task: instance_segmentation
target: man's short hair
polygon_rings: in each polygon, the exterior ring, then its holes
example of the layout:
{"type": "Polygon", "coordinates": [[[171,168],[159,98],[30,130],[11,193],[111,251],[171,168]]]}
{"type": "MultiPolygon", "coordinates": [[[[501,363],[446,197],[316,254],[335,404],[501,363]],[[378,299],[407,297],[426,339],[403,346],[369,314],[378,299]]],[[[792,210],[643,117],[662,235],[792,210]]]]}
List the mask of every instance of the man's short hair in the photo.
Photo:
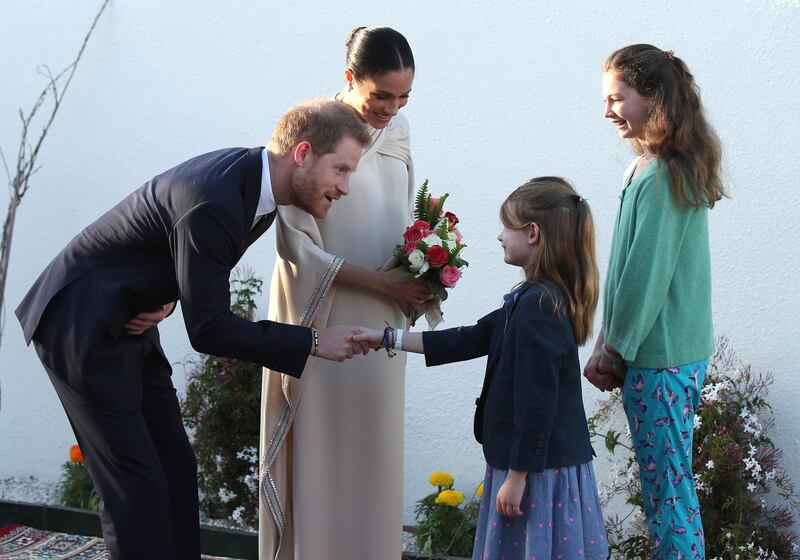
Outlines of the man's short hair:
{"type": "Polygon", "coordinates": [[[335,151],[343,137],[351,137],[365,147],[372,140],[363,121],[355,110],[346,104],[337,101],[324,99],[316,99],[298,104],[291,108],[278,120],[268,146],[269,151],[277,155],[286,155],[293,146],[302,141],[308,141],[316,155],[321,156],[335,151]]]}

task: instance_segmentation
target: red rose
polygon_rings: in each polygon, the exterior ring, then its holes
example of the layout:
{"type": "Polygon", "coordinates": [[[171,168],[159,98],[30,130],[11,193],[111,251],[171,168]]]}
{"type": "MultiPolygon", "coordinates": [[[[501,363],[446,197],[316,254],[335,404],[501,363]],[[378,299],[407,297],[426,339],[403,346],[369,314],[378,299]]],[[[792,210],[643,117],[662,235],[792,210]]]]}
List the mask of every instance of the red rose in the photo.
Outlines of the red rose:
{"type": "Polygon", "coordinates": [[[416,247],[415,243],[411,242],[406,242],[408,243],[405,243],[404,249],[406,256],[410,255],[416,248],[416,247]]]}
{"type": "Polygon", "coordinates": [[[416,243],[433,232],[429,223],[423,220],[418,220],[407,229],[403,236],[406,243],[416,243]]]}
{"type": "Polygon", "coordinates": [[[406,230],[406,231],[403,235],[404,240],[406,244],[410,243],[414,244],[418,242],[425,236],[423,231],[413,226],[406,230]]]}
{"type": "Polygon", "coordinates": [[[444,286],[453,288],[457,283],[461,276],[461,272],[456,266],[448,265],[443,268],[440,274],[440,281],[444,286]]]}
{"type": "Polygon", "coordinates": [[[440,267],[448,262],[449,258],[449,254],[447,250],[440,246],[435,245],[428,248],[428,257],[429,263],[431,267],[440,267]]]}
{"type": "Polygon", "coordinates": [[[445,212],[445,216],[447,217],[448,221],[448,229],[452,231],[459,222],[459,220],[456,215],[451,212],[445,212]]]}

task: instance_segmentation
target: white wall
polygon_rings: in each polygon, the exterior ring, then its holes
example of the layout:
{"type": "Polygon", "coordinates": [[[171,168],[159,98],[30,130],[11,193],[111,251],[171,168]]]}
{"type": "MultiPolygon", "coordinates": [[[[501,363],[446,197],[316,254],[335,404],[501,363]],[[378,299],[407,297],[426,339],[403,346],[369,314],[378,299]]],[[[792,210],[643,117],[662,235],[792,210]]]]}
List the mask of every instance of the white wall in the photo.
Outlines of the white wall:
{"type": "MultiPolygon", "coordinates": [[[[777,420],[775,438],[796,481],[800,482],[800,422],[795,411],[800,392],[797,376],[800,303],[800,259],[795,161],[800,143],[800,5],[797,1],[611,2],[408,2],[395,4],[355,1],[346,6],[317,0],[302,3],[192,0],[165,2],[112,1],[93,38],[41,155],[42,167],[19,211],[4,318],[6,327],[0,351],[0,477],[32,475],[55,480],[73,438],[57,398],[32,349],[26,348],[12,311],[43,267],[76,232],[152,175],[195,154],[224,146],[264,144],[275,120],[290,104],[308,97],[333,94],[342,85],[344,41],[354,25],[387,24],[404,32],[414,49],[418,71],[411,102],[405,110],[411,122],[418,180],[429,178],[434,192],[451,192],[450,208],[460,215],[471,267],[445,307],[447,327],[470,322],[499,304],[501,295],[520,278],[516,271],[504,266],[495,236],[498,231],[497,208],[509,191],[534,175],[559,174],[571,178],[593,206],[597,224],[599,260],[605,269],[621,174],[632,154],[602,117],[600,65],[617,46],[646,41],[673,51],[687,62],[701,85],[708,114],[723,141],[732,200],[723,201],[711,214],[716,332],[729,336],[735,349],[760,369],[776,372],[772,400],[777,420]]],[[[426,477],[431,470],[451,470],[459,489],[471,491],[484,472],[480,448],[471,438],[471,417],[481,384],[483,363],[476,362],[426,370],[421,359],[411,357],[407,373],[406,512],[411,522],[413,502],[429,491],[426,477]]],[[[15,158],[19,128],[17,107],[28,108],[45,82],[34,70],[43,62],[58,70],[71,60],[100,0],[20,2],[0,0],[0,144],[8,157],[15,158]]],[[[178,362],[191,351],[179,318],[162,326],[167,354],[178,362]]],[[[269,233],[243,259],[266,277],[272,269],[274,235],[269,233]]],[[[598,394],[587,384],[584,395],[589,410],[598,394]]],[[[173,376],[182,389],[185,372],[179,364],[173,376]]]]}

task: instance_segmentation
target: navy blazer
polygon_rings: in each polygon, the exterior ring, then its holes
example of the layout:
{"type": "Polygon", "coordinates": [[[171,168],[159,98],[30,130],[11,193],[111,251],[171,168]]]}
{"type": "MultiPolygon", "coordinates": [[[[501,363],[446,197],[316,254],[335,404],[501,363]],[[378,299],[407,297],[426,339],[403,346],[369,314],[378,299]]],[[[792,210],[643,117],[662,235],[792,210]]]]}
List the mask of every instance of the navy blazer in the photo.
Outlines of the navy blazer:
{"type": "MultiPolygon", "coordinates": [[[[299,377],[307,360],[312,341],[310,329],[267,321],[250,322],[231,313],[229,276],[245,250],[271,223],[273,215],[252,227],[260,195],[263,147],[225,149],[197,156],[153,178],[77,235],[54,259],[37,280],[16,310],[28,344],[32,340],[46,307],[56,294],[80,278],[88,279],[81,293],[72,295],[85,302],[86,320],[98,319],[114,337],[125,336],[123,326],[141,311],[150,311],[179,299],[191,345],[199,352],[249,361],[299,377]]],[[[160,351],[157,329],[148,329],[146,335],[153,339],[160,351]]]]}
{"type": "Polygon", "coordinates": [[[489,356],[481,396],[477,399],[474,423],[475,437],[482,445],[487,463],[496,469],[541,472],[545,469],[577,465],[590,461],[593,455],[582,398],[580,365],[571,322],[563,307],[556,313],[553,297],[539,285],[525,283],[519,290],[517,298],[508,311],[502,307],[479,320],[476,325],[423,333],[426,365],[431,366],[489,356]]]}

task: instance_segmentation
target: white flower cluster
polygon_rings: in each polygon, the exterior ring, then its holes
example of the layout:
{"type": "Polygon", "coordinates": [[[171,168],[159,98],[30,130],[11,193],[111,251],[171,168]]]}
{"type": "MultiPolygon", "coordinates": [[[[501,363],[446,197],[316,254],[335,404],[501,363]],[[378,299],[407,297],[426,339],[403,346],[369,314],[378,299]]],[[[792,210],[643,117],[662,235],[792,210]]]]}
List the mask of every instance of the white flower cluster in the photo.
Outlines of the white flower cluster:
{"type": "Polygon", "coordinates": [[[221,487],[218,493],[218,496],[223,503],[228,503],[236,498],[236,494],[224,487],[221,487]]]}
{"type": "Polygon", "coordinates": [[[241,524],[244,522],[243,516],[244,510],[244,506],[237,506],[239,507],[235,508],[231,515],[232,518],[236,523],[241,524]]]}
{"type": "Polygon", "coordinates": [[[728,387],[728,381],[723,378],[719,382],[707,384],[701,391],[701,398],[703,402],[710,403],[716,402],[720,400],[720,392],[724,392],[728,387]]]}
{"type": "Polygon", "coordinates": [[[748,455],[744,460],[745,470],[750,472],[753,479],[758,482],[764,479],[762,475],[762,468],[755,456],[757,452],[757,448],[750,443],[748,455]]]}
{"type": "Polygon", "coordinates": [[[711,489],[703,482],[701,477],[699,473],[694,473],[693,476],[695,485],[695,489],[699,492],[706,492],[710,493],[711,489]]]}
{"type": "MultiPolygon", "coordinates": [[[[247,474],[240,477],[240,481],[246,485],[249,491],[253,492],[257,492],[259,483],[258,468],[258,460],[259,460],[257,447],[250,446],[244,448],[237,453],[237,459],[243,460],[250,464],[250,468],[247,474]]],[[[232,515],[236,516],[236,511],[232,515]]]]}
{"type": "Polygon", "coordinates": [[[253,446],[248,446],[239,451],[236,455],[237,459],[244,460],[251,464],[258,464],[258,448],[253,446]]]}
{"type": "Polygon", "coordinates": [[[747,433],[755,437],[759,437],[763,431],[757,416],[751,412],[748,408],[744,407],[740,413],[740,417],[744,420],[743,430],[747,433]]]}
{"type": "MultiPolygon", "coordinates": [[[[739,545],[734,547],[731,542],[726,545],[726,550],[733,554],[726,558],[718,557],[711,558],[710,560],[727,560],[727,558],[731,560],[779,560],[775,552],[761,547],[756,547],[755,543],[751,542],[746,545],[739,545]]],[[[725,536],[728,541],[732,540],[735,536],[729,531],[725,536]]]]}

